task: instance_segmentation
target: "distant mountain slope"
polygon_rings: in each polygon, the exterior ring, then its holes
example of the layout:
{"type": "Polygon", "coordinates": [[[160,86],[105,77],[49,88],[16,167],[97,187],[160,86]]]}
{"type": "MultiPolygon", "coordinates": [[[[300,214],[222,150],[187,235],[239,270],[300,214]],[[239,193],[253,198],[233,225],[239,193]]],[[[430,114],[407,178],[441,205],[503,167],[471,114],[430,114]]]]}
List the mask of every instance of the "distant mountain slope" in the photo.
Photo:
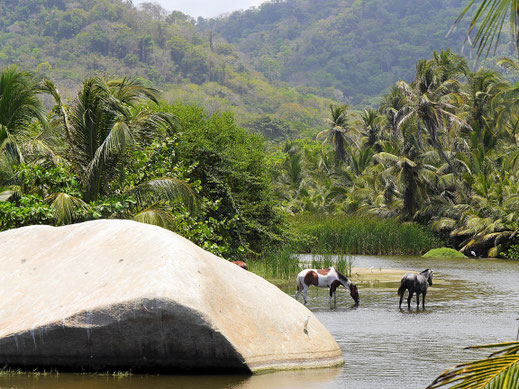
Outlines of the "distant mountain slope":
{"type": "Polygon", "coordinates": [[[254,66],[268,77],[322,89],[334,87],[342,91],[346,100],[355,104],[374,102],[373,98],[400,79],[410,80],[414,72],[417,59],[430,57],[432,51],[450,48],[459,53],[463,43],[466,31],[462,26],[448,37],[444,37],[468,0],[277,0],[246,11],[235,12],[228,16],[198,23],[202,29],[214,31],[230,42],[238,45],[239,49],[250,57],[254,66]]]}
{"type": "Polygon", "coordinates": [[[89,75],[139,76],[146,79],[165,92],[170,101],[179,100],[203,104],[211,111],[230,110],[236,112],[239,123],[260,131],[266,128],[267,136],[278,138],[291,133],[304,131],[314,133],[323,125],[323,117],[327,116],[327,107],[333,101],[314,95],[308,90],[295,88],[278,82],[274,85],[243,61],[233,46],[207,32],[200,32],[192,18],[179,12],[168,13],[159,6],[147,3],[140,9],[135,8],[129,0],[2,0],[0,4],[0,69],[11,64],[17,64],[51,78],[59,85],[65,95],[71,97],[81,81],[89,75]]]}

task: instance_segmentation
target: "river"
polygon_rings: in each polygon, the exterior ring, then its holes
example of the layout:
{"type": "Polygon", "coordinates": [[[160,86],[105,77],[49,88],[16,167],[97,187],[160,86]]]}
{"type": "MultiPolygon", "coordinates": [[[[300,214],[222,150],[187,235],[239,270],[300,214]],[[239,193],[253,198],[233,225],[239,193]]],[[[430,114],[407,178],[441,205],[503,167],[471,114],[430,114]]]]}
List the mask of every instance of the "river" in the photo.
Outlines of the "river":
{"type": "MultiPolygon", "coordinates": [[[[0,376],[0,389],[106,389],[110,388],[135,389],[205,388],[209,389],[296,388],[407,389],[424,388],[437,376],[456,363],[485,356],[482,352],[464,350],[465,346],[514,340],[517,335],[519,320],[519,261],[476,259],[427,259],[411,257],[356,256],[354,266],[366,268],[406,269],[419,271],[429,267],[434,270],[433,284],[428,291],[425,310],[417,310],[414,299],[411,310],[398,308],[397,282],[374,283],[360,286],[360,305],[356,308],[344,288],[337,292],[337,310],[329,311],[326,290],[310,289],[308,306],[335,337],[343,352],[345,364],[342,368],[273,373],[254,376],[150,376],[133,375],[128,377],[96,376],[75,374],[0,376]]],[[[285,290],[292,295],[294,290],[285,290]]]]}

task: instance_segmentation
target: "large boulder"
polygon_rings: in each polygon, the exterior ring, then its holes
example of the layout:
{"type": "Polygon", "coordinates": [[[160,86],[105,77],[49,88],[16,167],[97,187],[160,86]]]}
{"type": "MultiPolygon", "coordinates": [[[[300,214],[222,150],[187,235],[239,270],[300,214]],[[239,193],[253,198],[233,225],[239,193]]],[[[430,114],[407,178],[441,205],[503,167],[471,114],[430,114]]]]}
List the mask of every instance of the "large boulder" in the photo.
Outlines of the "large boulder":
{"type": "Polygon", "coordinates": [[[76,370],[129,369],[136,371],[233,371],[254,372],[271,369],[327,367],[343,363],[341,351],[332,336],[308,309],[260,277],[205,251],[179,235],[158,227],[125,220],[100,220],[62,227],[32,226],[0,233],[0,365],[51,367],[76,370]]]}

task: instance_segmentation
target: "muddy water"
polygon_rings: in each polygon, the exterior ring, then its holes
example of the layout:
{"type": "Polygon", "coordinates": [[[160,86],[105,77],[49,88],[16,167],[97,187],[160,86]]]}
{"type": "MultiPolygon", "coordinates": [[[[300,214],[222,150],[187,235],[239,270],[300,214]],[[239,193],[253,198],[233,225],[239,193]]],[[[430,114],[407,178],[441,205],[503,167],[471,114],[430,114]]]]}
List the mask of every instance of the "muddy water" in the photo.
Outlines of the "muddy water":
{"type": "MultiPolygon", "coordinates": [[[[440,260],[394,257],[355,257],[354,267],[422,270],[428,267],[434,269],[434,283],[428,292],[425,310],[417,310],[413,303],[411,311],[398,309],[397,282],[377,282],[360,286],[361,305],[354,307],[348,294],[342,288],[338,294],[337,309],[332,311],[327,309],[327,291],[314,289],[309,292],[309,307],[336,338],[343,352],[346,363],[342,368],[307,371],[285,372],[248,377],[244,376],[135,376],[121,378],[66,374],[57,376],[37,377],[22,375],[10,377],[0,377],[0,389],[106,389],[110,388],[131,389],[206,388],[244,389],[257,388],[345,388],[358,389],[423,388],[445,369],[460,361],[485,355],[462,349],[468,345],[514,340],[517,334],[519,311],[519,262],[488,260],[440,260]]],[[[290,288],[286,293],[294,294],[290,288]]]]}

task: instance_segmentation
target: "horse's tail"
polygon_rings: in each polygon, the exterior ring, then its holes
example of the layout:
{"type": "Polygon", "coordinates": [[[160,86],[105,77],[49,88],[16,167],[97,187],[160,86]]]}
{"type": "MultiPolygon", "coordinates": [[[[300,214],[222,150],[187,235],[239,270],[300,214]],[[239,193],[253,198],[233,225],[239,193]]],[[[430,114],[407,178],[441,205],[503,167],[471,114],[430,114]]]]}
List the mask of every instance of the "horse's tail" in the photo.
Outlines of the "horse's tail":
{"type": "Polygon", "coordinates": [[[398,294],[399,296],[403,296],[404,293],[407,288],[406,281],[406,276],[404,276],[401,281],[401,284],[398,290],[398,294]]]}

